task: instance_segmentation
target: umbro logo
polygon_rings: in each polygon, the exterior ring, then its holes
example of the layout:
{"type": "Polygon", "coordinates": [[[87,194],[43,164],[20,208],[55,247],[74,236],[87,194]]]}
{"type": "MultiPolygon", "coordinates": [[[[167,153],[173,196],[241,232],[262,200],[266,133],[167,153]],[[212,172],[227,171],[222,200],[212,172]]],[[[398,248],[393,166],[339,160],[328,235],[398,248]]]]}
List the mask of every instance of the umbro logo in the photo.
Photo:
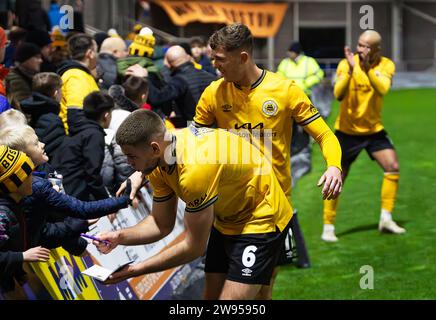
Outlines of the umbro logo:
{"type": "Polygon", "coordinates": [[[248,268],[243,269],[241,270],[242,272],[242,276],[251,276],[252,270],[248,268]]]}

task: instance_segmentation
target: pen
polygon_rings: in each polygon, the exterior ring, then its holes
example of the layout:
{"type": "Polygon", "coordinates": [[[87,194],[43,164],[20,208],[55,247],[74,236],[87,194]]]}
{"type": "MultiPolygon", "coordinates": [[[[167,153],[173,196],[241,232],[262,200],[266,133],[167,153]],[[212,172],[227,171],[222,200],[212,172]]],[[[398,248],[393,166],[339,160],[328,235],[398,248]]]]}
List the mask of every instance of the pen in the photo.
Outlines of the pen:
{"type": "Polygon", "coordinates": [[[96,237],[89,235],[88,235],[84,233],[79,234],[83,237],[97,241],[102,242],[106,245],[110,245],[110,241],[106,240],[102,240],[96,237]]]}

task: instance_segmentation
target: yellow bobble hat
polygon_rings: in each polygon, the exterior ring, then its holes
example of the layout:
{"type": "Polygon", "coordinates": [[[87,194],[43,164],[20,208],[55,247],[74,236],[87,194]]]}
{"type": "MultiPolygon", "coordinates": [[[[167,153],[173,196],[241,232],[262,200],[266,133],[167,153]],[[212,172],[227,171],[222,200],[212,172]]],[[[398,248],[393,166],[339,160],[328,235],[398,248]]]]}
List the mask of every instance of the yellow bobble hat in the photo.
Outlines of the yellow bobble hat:
{"type": "Polygon", "coordinates": [[[0,145],[0,193],[8,194],[17,192],[18,189],[25,180],[31,175],[34,168],[34,165],[30,158],[24,153],[10,148],[2,145],[0,145]]]}
{"type": "Polygon", "coordinates": [[[118,33],[118,31],[114,28],[110,28],[107,32],[107,33],[109,36],[110,37],[117,38],[121,38],[121,37],[118,33]]]}
{"type": "Polygon", "coordinates": [[[129,47],[129,56],[138,56],[151,58],[153,54],[155,42],[155,38],[151,29],[147,27],[141,29],[138,35],[136,35],[132,43],[129,47]]]}
{"type": "Polygon", "coordinates": [[[65,37],[60,29],[60,28],[55,26],[52,31],[51,35],[52,45],[53,47],[57,47],[62,48],[67,46],[66,38],[65,37]]]}

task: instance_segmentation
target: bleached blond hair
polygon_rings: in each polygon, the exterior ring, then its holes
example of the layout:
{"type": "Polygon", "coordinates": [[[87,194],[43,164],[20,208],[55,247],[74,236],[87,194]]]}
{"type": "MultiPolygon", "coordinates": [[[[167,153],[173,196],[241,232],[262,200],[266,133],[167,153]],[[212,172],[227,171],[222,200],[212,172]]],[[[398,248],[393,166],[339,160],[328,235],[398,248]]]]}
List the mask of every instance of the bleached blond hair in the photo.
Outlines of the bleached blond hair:
{"type": "Polygon", "coordinates": [[[9,126],[13,126],[14,127],[23,125],[27,125],[27,121],[26,117],[23,113],[18,110],[14,109],[10,109],[0,114],[0,130],[2,130],[9,126]]]}
{"type": "Polygon", "coordinates": [[[38,138],[33,128],[27,125],[23,125],[19,126],[8,126],[4,129],[0,129],[0,145],[4,145],[19,151],[26,152],[29,145],[34,144],[38,139],[38,138]]]}

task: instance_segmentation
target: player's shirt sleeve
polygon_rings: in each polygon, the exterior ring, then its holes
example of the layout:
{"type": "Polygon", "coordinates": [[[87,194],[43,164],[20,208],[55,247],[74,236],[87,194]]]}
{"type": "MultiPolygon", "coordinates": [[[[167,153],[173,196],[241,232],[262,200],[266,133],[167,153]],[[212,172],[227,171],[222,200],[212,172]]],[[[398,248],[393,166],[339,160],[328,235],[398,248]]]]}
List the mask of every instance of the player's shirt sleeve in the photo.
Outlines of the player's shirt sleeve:
{"type": "Polygon", "coordinates": [[[304,128],[314,139],[319,145],[322,151],[323,156],[328,166],[334,166],[338,168],[342,171],[341,164],[342,151],[338,139],[322,118],[319,118],[304,127],[304,128]]]}
{"type": "Polygon", "coordinates": [[[317,109],[312,104],[308,97],[304,92],[304,91],[294,84],[291,84],[289,88],[288,96],[290,97],[290,101],[291,115],[299,125],[304,127],[321,116],[317,109]]]}
{"type": "Polygon", "coordinates": [[[393,76],[395,72],[395,65],[392,61],[388,60],[381,68],[376,67],[371,69],[367,72],[368,77],[375,91],[377,91],[381,95],[387,94],[391,86],[393,76]]]}
{"type": "Polygon", "coordinates": [[[191,213],[198,212],[210,206],[218,200],[218,186],[221,166],[215,165],[198,165],[187,166],[183,169],[180,180],[183,196],[186,203],[185,211],[191,213]]]}
{"type": "Polygon", "coordinates": [[[214,124],[215,120],[214,108],[215,104],[215,91],[210,84],[204,91],[200,98],[198,103],[196,107],[196,112],[194,117],[194,121],[197,126],[211,126],[214,124]]]}
{"type": "Polygon", "coordinates": [[[173,197],[175,193],[165,181],[160,171],[161,170],[157,168],[147,177],[149,180],[153,188],[153,201],[159,202],[163,202],[168,200],[172,198],[173,197]]]}

